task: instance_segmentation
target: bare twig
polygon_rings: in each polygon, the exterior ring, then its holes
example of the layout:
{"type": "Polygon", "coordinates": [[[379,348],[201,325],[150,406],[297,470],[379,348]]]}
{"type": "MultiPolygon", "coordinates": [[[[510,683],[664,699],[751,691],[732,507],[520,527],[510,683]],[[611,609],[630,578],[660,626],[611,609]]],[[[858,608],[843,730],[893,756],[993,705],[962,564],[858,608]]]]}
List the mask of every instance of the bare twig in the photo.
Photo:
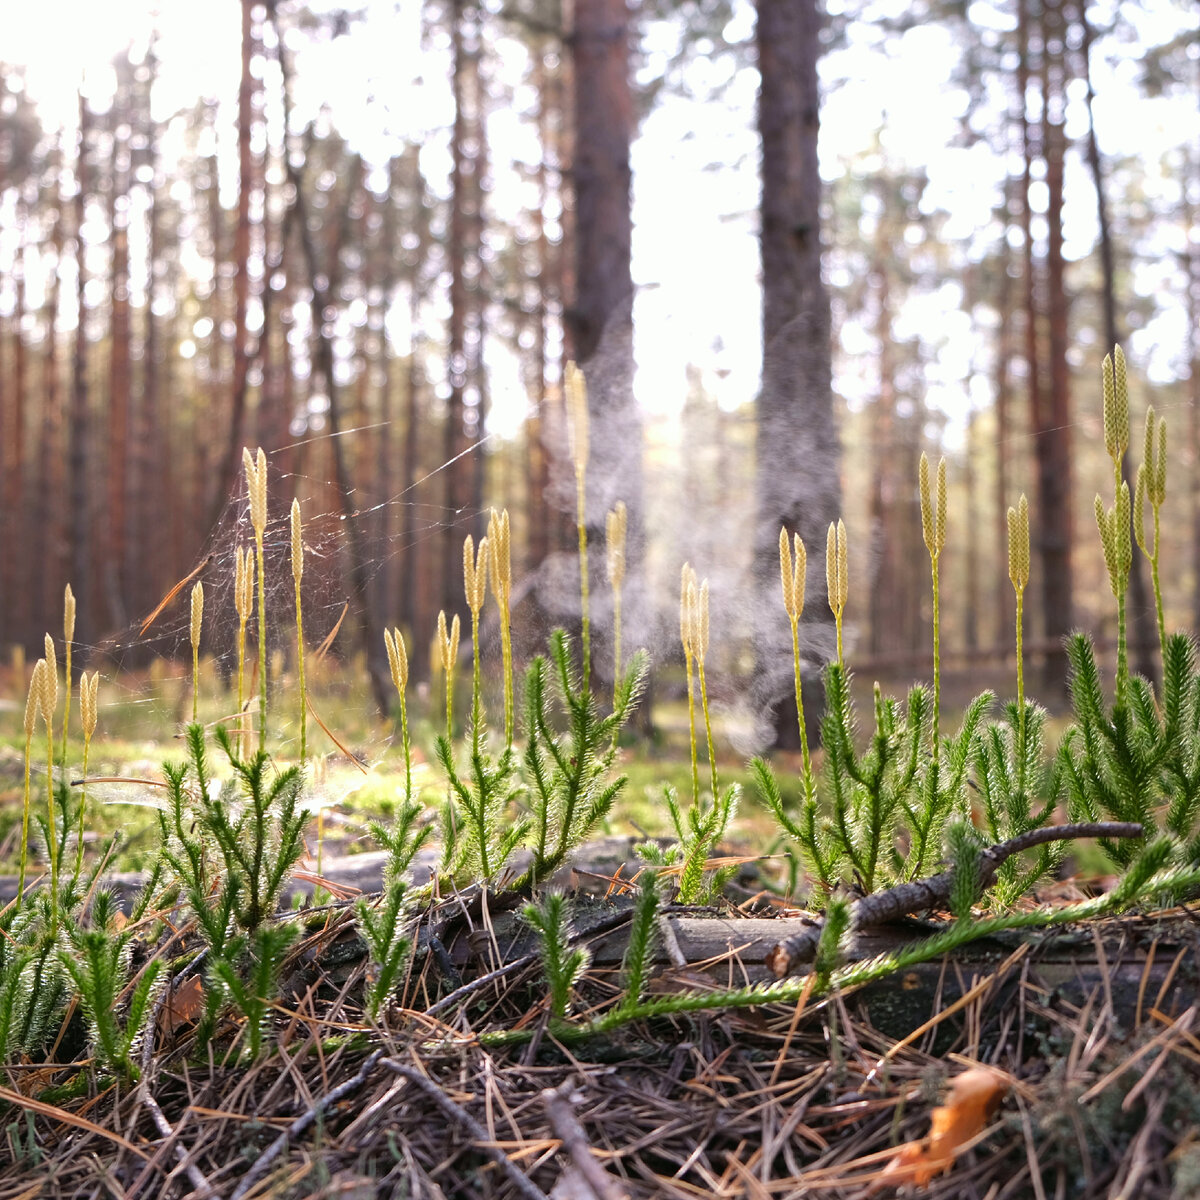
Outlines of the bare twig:
{"type": "Polygon", "coordinates": [[[362,1086],[382,1057],[384,1051],[380,1047],[369,1055],[355,1075],[322,1096],[303,1114],[292,1123],[263,1153],[255,1162],[232,1194],[231,1200],[241,1200],[294,1139],[317,1120],[327,1109],[344,1097],[362,1086]]]}
{"type": "MultiPolygon", "coordinates": [[[[444,1011],[460,1001],[468,998],[479,990],[541,960],[540,952],[531,952],[493,970],[485,973],[455,989],[428,1007],[424,1012],[431,1017],[444,1011]]],[[[573,932],[568,943],[572,945],[578,942],[600,937],[617,929],[631,921],[632,908],[600,920],[586,929],[573,932]]]]}
{"type": "MultiPolygon", "coordinates": [[[[948,904],[952,893],[955,873],[952,869],[927,879],[904,883],[855,901],[850,907],[850,929],[883,925],[915,912],[943,908],[948,904]]],[[[1131,838],[1143,836],[1141,824],[1121,822],[1095,822],[1046,827],[1029,831],[984,850],[978,860],[977,896],[992,885],[999,867],[1013,855],[1049,842],[1087,838],[1131,838]]],[[[780,977],[788,975],[798,966],[814,959],[824,924],[819,920],[810,928],[778,944],[767,956],[768,966],[780,977]]]]}
{"type": "Polygon", "coordinates": [[[627,1200],[628,1193],[601,1166],[592,1153],[585,1131],[576,1117],[570,1097],[575,1085],[569,1078],[557,1088],[547,1088],[542,1091],[541,1098],[554,1132],[577,1169],[585,1186],[597,1200],[627,1200]]]}
{"type": "MultiPolygon", "coordinates": [[[[420,1091],[446,1115],[466,1131],[480,1152],[496,1164],[519,1194],[527,1200],[548,1200],[546,1194],[515,1166],[502,1149],[492,1143],[486,1129],[450,1097],[431,1079],[415,1068],[386,1057],[381,1063],[385,1068],[404,1078],[420,1091]]],[[[239,1200],[237,1193],[232,1200],[239,1200]]]]}
{"type": "MultiPolygon", "coordinates": [[[[140,1102],[149,1112],[154,1123],[165,1140],[163,1148],[170,1146],[189,1179],[197,1195],[202,1200],[220,1200],[220,1195],[190,1158],[188,1150],[177,1141],[178,1130],[169,1123],[153,1095],[146,1089],[140,1098],[140,1102]]],[[[126,1194],[131,1197],[137,1195],[154,1164],[146,1164],[141,1174],[126,1194]]]]}

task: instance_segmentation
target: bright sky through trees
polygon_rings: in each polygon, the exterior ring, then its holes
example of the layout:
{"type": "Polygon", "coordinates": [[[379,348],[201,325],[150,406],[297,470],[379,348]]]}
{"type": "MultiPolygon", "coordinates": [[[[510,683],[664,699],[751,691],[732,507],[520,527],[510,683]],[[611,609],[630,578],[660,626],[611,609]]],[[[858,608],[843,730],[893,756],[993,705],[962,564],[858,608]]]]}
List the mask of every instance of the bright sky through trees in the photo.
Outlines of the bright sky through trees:
{"type": "MultiPolygon", "coordinates": [[[[635,313],[638,398],[650,410],[670,414],[683,405],[686,364],[701,366],[706,387],[728,408],[752,399],[758,387],[760,339],[757,245],[757,143],[754,129],[753,4],[734,0],[734,16],[723,36],[735,50],[693,54],[683,67],[671,66],[685,31],[678,21],[641,21],[643,85],[670,71],[634,146],[634,277],[639,289],[635,313]]],[[[822,172],[828,182],[880,166],[923,168],[928,175],[921,209],[949,213],[942,237],[960,242],[967,261],[984,255],[1007,164],[982,140],[964,146],[963,125],[983,136],[1010,101],[997,77],[983,85],[983,103],[971,112],[967,92],[950,80],[964,47],[949,23],[917,24],[898,37],[869,18],[899,18],[909,10],[908,0],[881,0],[848,26],[848,38],[823,60],[822,172]]],[[[237,0],[150,5],[141,0],[61,1],[10,6],[5,15],[5,59],[23,70],[46,125],[74,125],[81,78],[93,109],[103,111],[115,80],[107,61],[127,44],[145,45],[153,21],[160,31],[156,115],[166,117],[204,96],[221,103],[222,200],[232,205],[236,190],[236,109],[240,20],[237,0]]],[[[297,41],[297,115],[305,121],[324,103],[337,127],[370,160],[382,162],[404,136],[423,140],[422,163],[435,185],[449,173],[448,130],[453,115],[445,31],[422,34],[420,5],[411,0],[371,0],[364,19],[332,42],[297,41]]],[[[1139,84],[1140,46],[1164,43],[1189,27],[1186,4],[1121,5],[1121,23],[1094,48],[1095,115],[1102,154],[1109,158],[1137,157],[1144,173],[1143,189],[1168,203],[1180,184],[1162,165],[1196,137],[1196,107],[1169,95],[1147,98],[1139,84]]],[[[971,382],[974,338],[957,281],[951,280],[909,296],[893,330],[899,338],[924,337],[931,345],[927,400],[961,422],[967,406],[987,400],[971,382]]],[[[516,41],[493,44],[495,91],[516,87],[514,102],[498,104],[488,123],[493,155],[489,203],[499,215],[531,202],[511,164],[532,162],[539,151],[533,127],[521,121],[523,50],[516,41]]],[[[1071,261],[1091,254],[1096,240],[1095,197],[1078,142],[1086,133],[1083,83],[1076,79],[1068,88],[1067,135],[1076,141],[1067,160],[1064,255],[1071,261]]],[[[1131,338],[1131,349],[1150,381],[1169,381],[1183,368],[1186,325],[1182,304],[1170,305],[1131,338]]],[[[870,374],[855,367],[868,336],[851,317],[841,325],[843,356],[835,362],[837,388],[853,407],[869,398],[870,374]]],[[[510,432],[525,413],[515,365],[506,355],[492,355],[494,432],[510,432]]],[[[1162,262],[1141,265],[1133,284],[1142,293],[1182,288],[1169,254],[1180,246],[1162,244],[1162,262]]],[[[1012,21],[1006,12],[979,0],[967,10],[974,34],[985,43],[1012,21]]],[[[1112,3],[1094,5],[1093,25],[1110,24],[1112,3]]],[[[271,65],[267,91],[278,90],[277,67],[271,65]]],[[[826,5],[835,20],[843,11],[842,0],[826,5]]],[[[398,321],[391,332],[400,341],[406,330],[398,321]]],[[[831,261],[831,285],[843,283],[831,261]]]]}

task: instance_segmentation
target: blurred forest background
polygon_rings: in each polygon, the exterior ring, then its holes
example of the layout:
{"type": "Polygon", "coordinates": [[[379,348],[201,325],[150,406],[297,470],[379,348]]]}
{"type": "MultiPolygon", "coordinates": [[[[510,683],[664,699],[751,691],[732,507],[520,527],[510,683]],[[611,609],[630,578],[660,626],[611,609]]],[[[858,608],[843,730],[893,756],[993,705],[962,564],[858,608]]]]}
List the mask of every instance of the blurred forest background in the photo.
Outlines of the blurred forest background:
{"type": "MultiPolygon", "coordinates": [[[[594,422],[589,511],[601,621],[604,513],[618,498],[630,505],[631,577],[626,646],[645,642],[659,660],[676,652],[679,565],[686,559],[711,580],[717,694],[786,695],[791,664],[774,551],[781,521],[804,535],[810,555],[805,651],[814,666],[833,648],[822,573],[825,523],[844,513],[850,533],[852,663],[861,675],[898,679],[928,673],[931,612],[916,485],[920,452],[949,456],[951,531],[943,566],[942,646],[949,665],[974,681],[1011,663],[1013,604],[1004,547],[1006,507],[1029,494],[1035,545],[1027,648],[1062,690],[1061,637],[1076,625],[1108,638],[1115,618],[1091,515],[1094,492],[1111,488],[1100,431],[1100,358],[1118,340],[1129,354],[1136,454],[1147,402],[1168,418],[1171,451],[1163,555],[1168,625],[1200,627],[1200,41],[1191,0],[645,0],[370,0],[357,9],[283,0],[216,0],[202,5],[52,4],[4,39],[0,75],[0,645],[33,653],[60,624],[64,584],[79,597],[77,666],[102,652],[131,666],[187,646],[185,602],[141,638],[138,624],[173,584],[206,561],[206,637],[230,643],[233,544],[247,535],[241,446],[269,452],[282,607],[287,602],[286,509],[300,496],[310,548],[305,626],[319,642],[350,604],[339,645],[367,647],[377,685],[387,680],[381,628],[397,623],[424,647],[440,610],[462,611],[461,541],[484,531],[490,504],[513,512],[517,621],[539,634],[579,605],[561,379],[568,359],[585,365],[594,422]]],[[[1131,599],[1135,666],[1149,672],[1157,642],[1144,562],[1131,599]]]]}

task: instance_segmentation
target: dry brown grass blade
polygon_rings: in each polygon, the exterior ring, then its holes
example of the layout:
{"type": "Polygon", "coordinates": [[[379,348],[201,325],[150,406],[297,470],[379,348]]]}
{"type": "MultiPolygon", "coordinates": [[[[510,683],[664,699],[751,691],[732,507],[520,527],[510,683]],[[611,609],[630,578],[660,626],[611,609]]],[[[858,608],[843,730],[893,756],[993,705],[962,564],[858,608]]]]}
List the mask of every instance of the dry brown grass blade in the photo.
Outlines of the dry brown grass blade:
{"type": "Polygon", "coordinates": [[[213,560],[214,554],[210,553],[196,568],[172,587],[145,620],[139,630],[139,637],[143,637],[154,622],[186,586],[201,574],[213,560]]]}
{"type": "Polygon", "coordinates": [[[316,711],[313,705],[311,695],[306,696],[308,710],[320,728],[339,750],[366,776],[370,773],[368,767],[336,737],[316,711]]]}
{"type": "Polygon", "coordinates": [[[983,995],[1002,978],[1028,953],[1030,946],[1026,942],[1018,947],[993,973],[986,976],[953,1003],[942,1008],[931,1018],[902,1039],[894,1043],[880,1059],[867,1077],[868,1081],[903,1049],[916,1041],[930,1030],[983,995]]]}
{"type": "Polygon", "coordinates": [[[338,619],[330,632],[312,655],[314,661],[319,662],[327,655],[349,611],[349,602],[346,601],[338,619]]]}
{"type": "Polygon", "coordinates": [[[0,1100],[4,1100],[14,1105],[83,1130],[120,1146],[144,1160],[148,1161],[150,1156],[119,1134],[53,1105],[23,1095],[6,1087],[0,1086],[0,1100]]]}
{"type": "Polygon", "coordinates": [[[336,899],[343,900],[352,898],[362,894],[362,889],[352,885],[340,884],[319,874],[302,870],[292,871],[292,879],[309,883],[324,890],[336,899]]]}

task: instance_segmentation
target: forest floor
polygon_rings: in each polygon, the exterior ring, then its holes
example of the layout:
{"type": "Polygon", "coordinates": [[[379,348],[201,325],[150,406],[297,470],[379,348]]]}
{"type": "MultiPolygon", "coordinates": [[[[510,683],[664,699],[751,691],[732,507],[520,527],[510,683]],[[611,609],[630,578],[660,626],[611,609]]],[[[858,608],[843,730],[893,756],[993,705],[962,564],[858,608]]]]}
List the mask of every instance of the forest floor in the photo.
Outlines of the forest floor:
{"type": "MultiPolygon", "coordinates": [[[[339,901],[308,915],[308,933],[293,950],[271,1018],[272,1050],[251,1067],[236,1060],[243,1029],[233,1017],[199,1056],[192,1035],[204,984],[185,964],[189,929],[156,950],[176,963],[140,1052],[141,1080],[125,1086],[88,1072],[80,1018],[73,1013],[44,1057],[7,1072],[0,1200],[36,1197],[340,1197],[579,1198],[929,1195],[999,1200],[1016,1196],[1190,1198],[1200,1190],[1200,1042],[1195,1035],[1199,929],[1189,911],[1108,921],[1028,938],[995,938],[858,991],[836,992],[820,1002],[720,1010],[632,1024],[607,1035],[578,1039],[550,1020],[540,959],[509,898],[476,893],[446,897],[428,906],[407,978],[394,1005],[374,1024],[357,1001],[367,967],[350,908],[339,901]],[[945,1100],[947,1083],[984,1065],[992,1069],[982,1101],[945,1100]]],[[[651,995],[734,987],[769,977],[762,958],[797,916],[759,896],[707,910],[664,908],[651,995]]],[[[569,1020],[582,1020],[614,1002],[631,905],[608,859],[578,875],[573,939],[591,953],[569,1020]]],[[[869,956],[936,926],[931,918],[864,938],[855,953],[869,956]]]]}
{"type": "MultiPolygon", "coordinates": [[[[394,1004],[373,1023],[360,1003],[368,966],[351,905],[358,888],[370,889],[371,859],[357,854],[366,813],[386,815],[395,780],[380,772],[361,784],[346,761],[330,765],[323,902],[304,914],[306,934],[292,949],[269,1020],[269,1054],[246,1066],[242,1018],[230,1016],[202,1053],[193,1036],[205,984],[195,931],[168,912],[165,940],[140,952],[169,960],[171,984],[159,992],[136,1083],[117,1082],[88,1069],[82,1014],[72,1010],[43,1058],[9,1067],[0,1087],[0,1200],[40,1197],[386,1197],[590,1200],[650,1198],[920,1195],[986,1200],[1062,1197],[1183,1200],[1200,1194],[1200,1039],[1197,1027],[1200,927],[1188,909],[1098,922],[1035,935],[995,937],[858,990],[835,991],[820,1001],[724,1008],[628,1024],[607,1034],[578,1038],[572,1028],[615,1003],[632,907],[630,837],[589,847],[562,882],[574,897],[572,941],[590,954],[565,1023],[551,1019],[541,961],[512,894],[471,891],[431,898],[419,910],[414,953],[394,1004]],[[954,1080],[984,1081],[973,1099],[954,1080]]],[[[723,902],[711,908],[665,905],[659,917],[651,996],[730,989],[770,979],[768,951],[804,918],[761,884],[780,864],[754,859],[770,836],[770,820],[747,801],[732,856],[747,859],[723,902]]],[[[640,833],[663,833],[663,813],[647,786],[688,768],[665,750],[632,757],[634,806],[622,816],[640,833]]],[[[862,934],[852,954],[865,959],[940,928],[946,913],[862,934]]],[[[115,776],[136,777],[163,748],[131,740],[100,745],[96,761],[115,776]]],[[[1072,879],[1039,894],[1041,903],[1066,902],[1104,884],[1072,879]]],[[[123,867],[139,867],[137,828],[124,801],[107,818],[134,832],[123,867]]],[[[11,750],[0,762],[0,788],[9,801],[21,786],[11,750]]],[[[316,859],[300,873],[314,886],[316,859]]]]}

